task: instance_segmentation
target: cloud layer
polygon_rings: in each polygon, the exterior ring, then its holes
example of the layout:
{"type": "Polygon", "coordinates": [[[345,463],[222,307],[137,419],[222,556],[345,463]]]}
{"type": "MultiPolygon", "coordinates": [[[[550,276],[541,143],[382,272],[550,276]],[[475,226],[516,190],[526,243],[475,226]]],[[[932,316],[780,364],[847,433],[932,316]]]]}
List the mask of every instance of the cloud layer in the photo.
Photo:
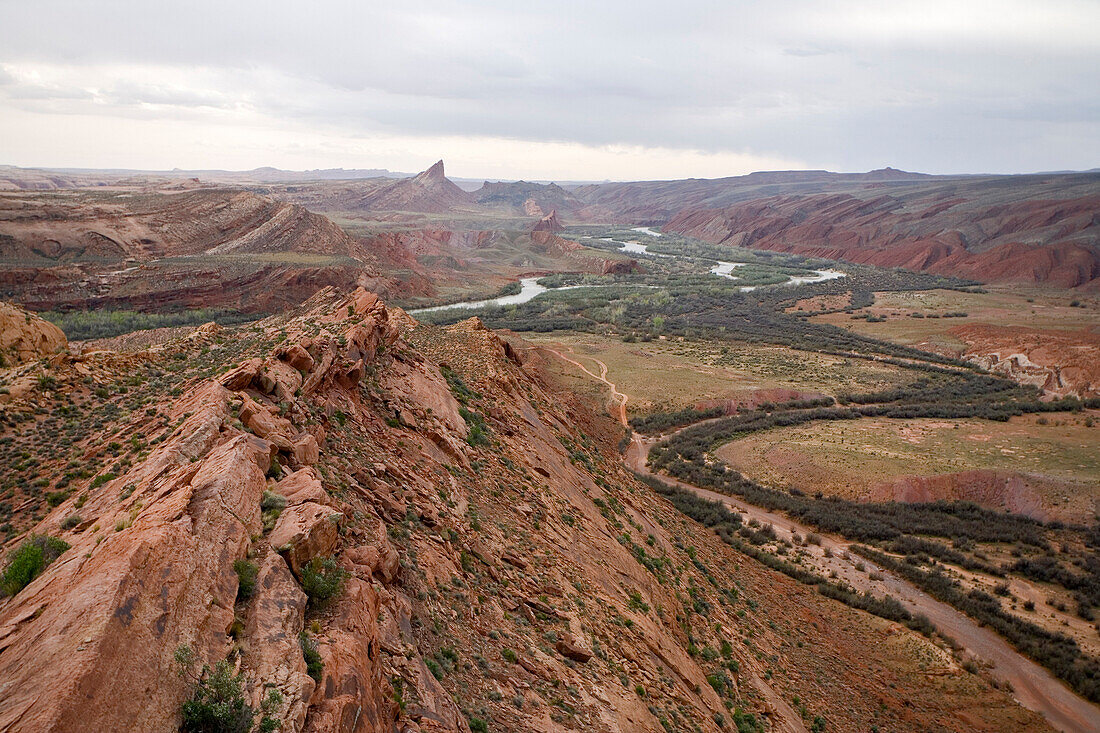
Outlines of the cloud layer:
{"type": "Polygon", "coordinates": [[[259,166],[421,168],[443,155],[453,175],[589,179],[731,175],[756,169],[801,167],[860,170],[888,165],[931,172],[1007,172],[1100,166],[1100,4],[1089,1],[875,1],[668,2],[625,1],[541,3],[205,2],[174,3],[41,1],[0,5],[0,162],[51,166],[234,168],[259,166]]]}

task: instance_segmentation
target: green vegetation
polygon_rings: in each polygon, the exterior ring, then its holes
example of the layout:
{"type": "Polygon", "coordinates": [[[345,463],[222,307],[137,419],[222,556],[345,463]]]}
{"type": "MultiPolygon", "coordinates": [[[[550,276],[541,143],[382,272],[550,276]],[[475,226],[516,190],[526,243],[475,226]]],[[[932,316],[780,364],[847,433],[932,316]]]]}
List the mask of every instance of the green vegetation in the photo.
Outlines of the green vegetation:
{"type": "Polygon", "coordinates": [[[82,340],[111,337],[141,330],[165,327],[196,326],[213,321],[223,325],[239,324],[260,318],[267,314],[248,314],[226,309],[200,308],[171,313],[145,313],[128,310],[56,311],[45,311],[37,314],[60,327],[69,340],[82,340]]]}
{"type": "Polygon", "coordinates": [[[320,682],[324,668],[324,664],[321,656],[319,652],[316,640],[304,631],[301,631],[299,637],[300,645],[307,668],[307,672],[312,679],[316,682],[320,682]]]}
{"type": "Polygon", "coordinates": [[[483,417],[479,414],[469,410],[464,407],[460,407],[459,412],[467,424],[468,428],[467,443],[473,447],[487,446],[490,442],[488,436],[487,428],[483,417]]]}
{"type": "Polygon", "coordinates": [[[938,569],[926,570],[868,547],[856,546],[854,550],[912,582],[940,600],[948,603],[995,630],[1007,639],[1020,651],[1048,668],[1085,698],[1093,702],[1100,702],[1100,659],[1084,653],[1073,638],[1061,633],[1049,631],[1019,617],[1004,611],[999,600],[981,590],[973,589],[968,592],[962,589],[957,581],[950,579],[938,569]]]}
{"type": "Polygon", "coordinates": [[[642,434],[659,434],[672,429],[709,419],[720,417],[725,414],[725,408],[715,407],[702,410],[689,407],[675,411],[656,412],[641,416],[631,418],[629,422],[632,429],[642,434]]]}
{"type": "Polygon", "coordinates": [[[500,288],[500,290],[492,297],[496,298],[519,294],[523,288],[519,281],[515,281],[507,284],[500,288]]]}
{"type": "MultiPolygon", "coordinates": [[[[273,529],[277,520],[286,506],[287,502],[286,498],[279,494],[269,490],[265,490],[262,495],[260,503],[262,524],[265,532],[269,532],[273,529]]],[[[272,468],[278,466],[277,460],[272,460],[272,468]]]]}
{"type": "Polygon", "coordinates": [[[21,543],[18,547],[9,554],[8,563],[0,578],[0,589],[5,595],[14,596],[36,578],[56,559],[71,546],[62,540],[44,535],[32,535],[21,543]]]}
{"type": "Polygon", "coordinates": [[[182,646],[175,651],[175,658],[181,675],[193,682],[192,697],[181,705],[182,720],[180,730],[186,733],[270,733],[279,729],[280,721],[271,716],[282,702],[282,695],[274,687],[270,688],[258,711],[252,708],[246,700],[242,688],[244,681],[243,674],[233,675],[229,663],[224,660],[218,662],[213,669],[205,665],[197,676],[192,671],[195,663],[194,654],[190,647],[182,646]],[[261,719],[256,722],[257,714],[261,719]]]}
{"type": "Polygon", "coordinates": [[[457,401],[463,405],[467,405],[472,400],[479,399],[481,395],[476,392],[467,386],[463,379],[451,368],[444,365],[441,367],[441,371],[448,385],[457,401]]]}
{"type": "Polygon", "coordinates": [[[234,562],[234,569],[238,577],[239,582],[237,596],[238,600],[246,600],[252,597],[255,590],[258,573],[258,567],[253,563],[245,559],[239,559],[234,562]]]}
{"type": "Polygon", "coordinates": [[[912,614],[895,599],[888,596],[880,598],[868,593],[859,593],[833,582],[813,572],[758,549],[751,543],[742,542],[741,536],[752,532],[743,526],[741,516],[728,510],[722,503],[710,501],[653,477],[639,475],[638,478],[669,500],[683,514],[713,530],[724,542],[766,565],[808,585],[816,586],[819,593],[850,606],[905,625],[925,635],[931,635],[936,629],[926,617],[912,614]]]}
{"type": "Polygon", "coordinates": [[[349,576],[347,572],[338,566],[334,558],[330,557],[313,557],[301,570],[301,584],[303,591],[307,594],[310,604],[314,606],[321,605],[342,593],[344,580],[349,576]]]}

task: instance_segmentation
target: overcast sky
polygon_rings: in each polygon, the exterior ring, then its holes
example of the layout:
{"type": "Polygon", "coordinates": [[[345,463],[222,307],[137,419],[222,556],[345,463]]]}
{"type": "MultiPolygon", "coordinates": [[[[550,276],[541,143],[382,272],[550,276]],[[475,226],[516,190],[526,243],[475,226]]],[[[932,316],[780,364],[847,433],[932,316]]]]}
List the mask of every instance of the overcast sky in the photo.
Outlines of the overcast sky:
{"type": "Polygon", "coordinates": [[[1016,172],[1100,167],[1100,3],[1096,0],[648,1],[638,0],[309,2],[0,0],[0,162],[22,166],[245,169],[265,165],[296,169],[335,167],[418,171],[442,157],[454,176],[578,180],[709,177],[797,167],[858,171],[888,166],[928,172],[1016,172]]]}

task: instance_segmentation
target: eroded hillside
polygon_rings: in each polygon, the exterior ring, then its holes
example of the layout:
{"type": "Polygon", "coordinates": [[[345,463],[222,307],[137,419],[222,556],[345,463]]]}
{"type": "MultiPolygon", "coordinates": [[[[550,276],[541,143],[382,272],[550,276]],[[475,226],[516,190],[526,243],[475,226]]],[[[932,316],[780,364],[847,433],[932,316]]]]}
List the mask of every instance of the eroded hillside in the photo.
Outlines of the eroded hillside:
{"type": "Polygon", "coordinates": [[[961,666],[943,642],[846,607],[726,546],[624,470],[618,451],[619,426],[558,386],[534,352],[469,320],[444,329],[421,325],[362,290],[347,297],[327,288],[289,315],[230,330],[211,326],[147,352],[61,356],[8,371],[3,436],[6,553],[37,546],[39,562],[0,602],[0,729],[19,731],[175,729],[200,679],[239,677],[244,703],[284,731],[650,730],[1046,730],[1043,721],[961,666]]]}
{"type": "Polygon", "coordinates": [[[298,206],[235,189],[205,188],[174,190],[128,187],[105,191],[17,192],[0,195],[0,291],[33,310],[101,308],[160,310],[218,306],[253,312],[273,311],[300,302],[325,285],[353,286],[363,278],[380,288],[378,259],[328,219],[298,206]]]}

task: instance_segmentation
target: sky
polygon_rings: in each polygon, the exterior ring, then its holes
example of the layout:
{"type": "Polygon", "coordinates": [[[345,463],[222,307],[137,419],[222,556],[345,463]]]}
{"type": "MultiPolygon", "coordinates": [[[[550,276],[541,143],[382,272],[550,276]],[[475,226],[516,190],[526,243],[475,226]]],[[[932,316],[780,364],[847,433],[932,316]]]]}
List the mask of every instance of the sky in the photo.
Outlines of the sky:
{"type": "Polygon", "coordinates": [[[738,175],[756,170],[819,169],[858,172],[887,166],[932,173],[1004,173],[1100,167],[1100,0],[831,0],[697,1],[600,0],[541,2],[244,1],[0,0],[0,165],[153,169],[366,168],[418,171],[443,158],[452,177],[546,180],[627,180],[738,175]]]}

